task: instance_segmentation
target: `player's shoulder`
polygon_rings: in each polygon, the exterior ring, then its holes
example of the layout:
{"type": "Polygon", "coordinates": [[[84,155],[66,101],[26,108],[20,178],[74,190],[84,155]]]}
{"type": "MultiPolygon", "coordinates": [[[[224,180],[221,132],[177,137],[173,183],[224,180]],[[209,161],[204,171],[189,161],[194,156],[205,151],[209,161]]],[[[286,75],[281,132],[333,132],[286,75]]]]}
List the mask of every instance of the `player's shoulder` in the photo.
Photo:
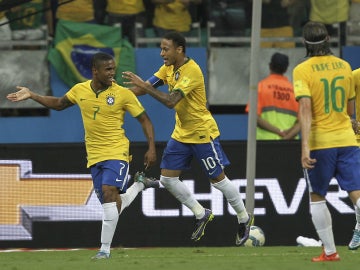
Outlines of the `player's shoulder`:
{"type": "Polygon", "coordinates": [[[190,58],[189,59],[185,64],[183,67],[184,70],[189,73],[193,75],[196,74],[202,74],[202,71],[199,65],[194,59],[190,58]]]}
{"type": "Polygon", "coordinates": [[[112,89],[110,90],[117,91],[132,91],[126,87],[119,84],[115,82],[113,82],[110,88],[112,89]]]}
{"type": "Polygon", "coordinates": [[[70,90],[74,90],[85,89],[83,88],[87,89],[91,89],[90,82],[91,84],[91,80],[87,80],[87,81],[77,83],[72,86],[70,90]]]}
{"type": "Polygon", "coordinates": [[[297,64],[295,65],[294,70],[297,70],[302,69],[308,66],[311,62],[311,58],[306,58],[299,60],[297,64]]]}
{"type": "Polygon", "coordinates": [[[122,96],[124,98],[131,98],[136,97],[136,96],[132,90],[124,86],[120,85],[116,83],[113,83],[111,87],[111,91],[117,94],[118,95],[122,96]]]}
{"type": "Polygon", "coordinates": [[[355,77],[359,77],[360,79],[360,68],[358,68],[354,70],[353,69],[352,73],[355,77]]]}
{"type": "Polygon", "coordinates": [[[192,58],[189,57],[187,62],[186,65],[187,63],[190,67],[195,68],[200,68],[199,64],[192,58]]]}

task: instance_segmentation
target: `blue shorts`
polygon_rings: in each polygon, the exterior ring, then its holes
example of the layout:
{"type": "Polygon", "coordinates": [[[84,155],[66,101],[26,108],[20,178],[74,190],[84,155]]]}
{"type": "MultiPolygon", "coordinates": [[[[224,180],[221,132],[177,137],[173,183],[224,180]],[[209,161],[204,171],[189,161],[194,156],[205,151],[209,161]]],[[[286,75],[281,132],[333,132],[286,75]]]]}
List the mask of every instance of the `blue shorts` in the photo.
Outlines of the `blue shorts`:
{"type": "Polygon", "coordinates": [[[129,166],[128,162],[120,160],[107,160],[97,163],[90,167],[94,188],[96,194],[101,203],[103,203],[102,185],[106,185],[118,187],[119,193],[125,193],[127,189],[129,177],[128,176],[129,170],[129,166]]]}
{"type": "Polygon", "coordinates": [[[305,170],[305,178],[307,181],[309,187],[309,191],[324,196],[326,195],[329,187],[329,184],[332,178],[336,178],[337,181],[342,190],[344,190],[348,192],[356,190],[360,190],[360,148],[356,146],[349,147],[344,147],[325,149],[310,151],[310,157],[316,159],[317,161],[312,169],[305,170]]]}
{"type": "Polygon", "coordinates": [[[208,178],[213,179],[221,174],[225,166],[229,165],[230,163],[220,144],[219,138],[217,138],[208,143],[196,144],[186,143],[182,143],[175,140],[171,138],[168,142],[163,154],[162,159],[160,166],[162,169],[175,170],[186,170],[190,169],[191,165],[192,158],[195,157],[208,177],[208,178]]]}

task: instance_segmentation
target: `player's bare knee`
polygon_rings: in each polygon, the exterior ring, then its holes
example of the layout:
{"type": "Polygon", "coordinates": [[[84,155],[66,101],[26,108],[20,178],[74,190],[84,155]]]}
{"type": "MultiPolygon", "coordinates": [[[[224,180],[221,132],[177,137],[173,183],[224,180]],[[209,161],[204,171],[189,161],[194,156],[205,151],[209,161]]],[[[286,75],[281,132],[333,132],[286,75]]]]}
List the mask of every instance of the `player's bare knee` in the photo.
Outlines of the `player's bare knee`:
{"type": "Polygon", "coordinates": [[[103,197],[103,201],[104,203],[115,202],[117,201],[117,197],[119,197],[118,191],[116,187],[114,186],[103,185],[102,188],[103,197]]]}

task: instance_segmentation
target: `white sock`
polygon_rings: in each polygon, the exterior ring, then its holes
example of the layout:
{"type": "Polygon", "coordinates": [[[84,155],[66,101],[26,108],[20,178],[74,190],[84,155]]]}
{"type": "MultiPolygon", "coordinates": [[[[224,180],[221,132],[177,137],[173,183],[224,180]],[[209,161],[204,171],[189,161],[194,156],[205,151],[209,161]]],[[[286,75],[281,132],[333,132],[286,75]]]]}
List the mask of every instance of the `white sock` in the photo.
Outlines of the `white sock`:
{"type": "Polygon", "coordinates": [[[360,230],[360,197],[357,201],[355,206],[354,207],[355,211],[356,221],[355,229],[360,230]]]}
{"type": "Polygon", "coordinates": [[[328,255],[332,254],[336,252],[334,237],[332,229],[332,220],[331,215],[327,206],[326,201],[321,201],[317,202],[310,202],[310,212],[312,217],[312,221],[319,236],[319,237],[323,244],[325,253],[328,255]]]}
{"type": "Polygon", "coordinates": [[[198,219],[202,218],[205,214],[205,210],[203,206],[196,200],[194,196],[183,182],[179,180],[179,177],[170,177],[160,176],[160,181],[163,186],[178,200],[192,211],[197,219],[198,219]]]}
{"type": "Polygon", "coordinates": [[[212,184],[212,186],[221,191],[229,203],[237,214],[239,224],[240,223],[244,223],[248,221],[249,217],[240,194],[237,190],[234,184],[225,176],[225,178],[219,182],[215,183],[212,184]]]}
{"type": "Polygon", "coordinates": [[[120,215],[125,208],[129,206],[136,197],[140,191],[141,192],[144,188],[144,184],[139,182],[135,182],[127,189],[126,193],[120,194],[121,200],[121,209],[119,215],[120,215]]]}
{"type": "Polygon", "coordinates": [[[112,202],[110,203],[106,203],[102,204],[104,213],[103,214],[102,228],[101,235],[101,242],[102,244],[100,250],[107,253],[110,253],[110,248],[117,224],[119,216],[118,214],[118,210],[116,204],[116,202],[112,202]]]}

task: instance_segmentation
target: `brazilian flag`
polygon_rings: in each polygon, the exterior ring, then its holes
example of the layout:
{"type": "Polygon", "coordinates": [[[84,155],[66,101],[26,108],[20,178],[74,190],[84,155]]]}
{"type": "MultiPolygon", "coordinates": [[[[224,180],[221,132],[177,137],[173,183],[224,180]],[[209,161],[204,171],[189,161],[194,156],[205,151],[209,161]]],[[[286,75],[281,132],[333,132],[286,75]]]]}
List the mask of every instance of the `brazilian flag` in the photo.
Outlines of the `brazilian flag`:
{"type": "Polygon", "coordinates": [[[82,23],[63,20],[59,20],[56,26],[56,30],[54,42],[54,47],[49,50],[48,59],[55,69],[61,79],[70,87],[77,83],[85,81],[92,78],[91,63],[91,59],[94,54],[100,52],[104,52],[114,56],[116,63],[117,69],[115,78],[118,84],[123,84],[122,72],[127,70],[135,72],[135,58],[134,49],[130,43],[126,40],[121,38],[121,31],[119,27],[114,27],[88,23],[82,23]]]}

